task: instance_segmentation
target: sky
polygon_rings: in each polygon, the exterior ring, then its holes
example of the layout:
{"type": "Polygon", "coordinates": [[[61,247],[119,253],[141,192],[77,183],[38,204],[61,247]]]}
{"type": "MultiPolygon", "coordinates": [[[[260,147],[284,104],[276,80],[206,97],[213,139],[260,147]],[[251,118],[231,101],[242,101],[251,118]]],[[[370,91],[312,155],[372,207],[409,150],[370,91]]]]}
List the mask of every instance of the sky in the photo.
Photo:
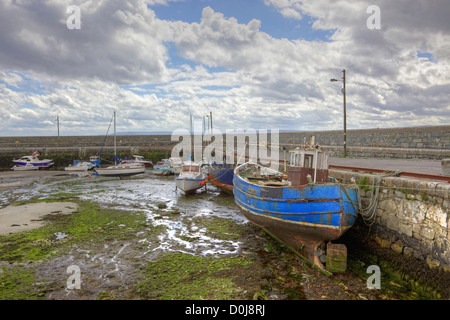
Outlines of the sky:
{"type": "Polygon", "coordinates": [[[204,118],[212,113],[214,128],[224,132],[228,130],[269,129],[311,131],[343,130],[343,72],[345,68],[347,129],[386,128],[450,124],[450,2],[446,0],[347,0],[83,0],[0,0],[0,136],[57,136],[57,116],[61,136],[106,135],[113,112],[117,113],[117,132],[142,133],[190,128],[190,116],[194,121],[194,127],[201,127],[204,118]]]}

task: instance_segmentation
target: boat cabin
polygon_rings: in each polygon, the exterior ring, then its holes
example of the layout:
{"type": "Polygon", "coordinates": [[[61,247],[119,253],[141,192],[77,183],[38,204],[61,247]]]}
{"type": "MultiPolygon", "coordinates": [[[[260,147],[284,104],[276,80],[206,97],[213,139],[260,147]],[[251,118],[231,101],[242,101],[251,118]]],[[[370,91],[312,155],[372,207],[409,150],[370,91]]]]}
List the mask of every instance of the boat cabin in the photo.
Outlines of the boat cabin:
{"type": "Polygon", "coordinates": [[[181,172],[184,173],[192,172],[193,173],[199,173],[200,171],[200,166],[196,165],[183,165],[182,168],[181,172]]]}
{"type": "Polygon", "coordinates": [[[27,156],[23,156],[18,160],[20,161],[29,162],[33,162],[34,160],[38,160],[37,157],[27,156]]]}
{"type": "Polygon", "coordinates": [[[328,182],[328,153],[324,152],[317,147],[305,149],[296,148],[295,150],[290,151],[290,164],[287,171],[288,179],[292,186],[298,186],[305,185],[311,182],[320,183],[328,182]]]}

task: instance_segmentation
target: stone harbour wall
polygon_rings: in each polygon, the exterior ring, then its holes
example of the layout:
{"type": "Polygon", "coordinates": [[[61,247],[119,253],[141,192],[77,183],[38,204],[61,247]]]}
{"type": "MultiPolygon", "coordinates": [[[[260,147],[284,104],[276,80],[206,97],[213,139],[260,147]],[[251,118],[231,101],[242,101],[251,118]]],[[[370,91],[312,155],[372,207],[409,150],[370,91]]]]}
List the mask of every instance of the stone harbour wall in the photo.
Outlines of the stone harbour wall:
{"type": "MultiPolygon", "coordinates": [[[[347,130],[347,137],[346,141],[348,147],[354,146],[359,147],[365,146],[387,148],[403,148],[426,149],[450,149],[450,126],[426,126],[422,127],[386,128],[347,130]]],[[[304,138],[308,142],[311,135],[315,135],[315,141],[321,145],[334,146],[343,146],[343,130],[331,130],[329,131],[318,131],[285,133],[280,133],[280,137],[285,136],[279,140],[294,143],[303,142],[304,138]]]]}
{"type": "Polygon", "coordinates": [[[423,266],[420,272],[431,273],[435,278],[435,282],[450,290],[450,183],[419,179],[388,176],[383,177],[379,174],[360,173],[336,170],[330,170],[330,175],[344,183],[351,183],[352,177],[356,180],[360,190],[362,207],[367,208],[374,196],[377,182],[381,178],[375,218],[370,228],[364,226],[361,230],[368,234],[368,239],[380,247],[389,250],[401,259],[409,261],[408,269],[423,266]]]}
{"type": "MultiPolygon", "coordinates": [[[[431,126],[427,127],[392,128],[347,130],[347,155],[354,157],[371,157],[415,159],[437,159],[450,158],[450,126],[431,126]]],[[[0,149],[2,153],[14,154],[38,151],[42,153],[75,152],[91,151],[97,153],[103,144],[107,147],[113,147],[113,138],[110,134],[105,141],[105,136],[72,136],[22,137],[0,137],[0,149]]],[[[279,139],[280,145],[284,145],[289,149],[294,148],[305,141],[309,142],[311,136],[315,136],[315,141],[333,156],[343,156],[343,130],[330,130],[328,131],[289,132],[279,132],[279,139]]],[[[150,152],[156,150],[171,150],[178,141],[171,141],[171,135],[118,135],[116,140],[118,149],[127,151],[131,149],[135,152],[150,152]]]]}
{"type": "MultiPolygon", "coordinates": [[[[346,147],[348,156],[357,157],[373,157],[390,158],[413,159],[434,159],[439,160],[446,157],[450,159],[450,126],[429,126],[427,127],[385,128],[369,129],[347,130],[346,147]]],[[[320,145],[333,156],[343,156],[343,130],[333,130],[331,131],[318,131],[287,133],[280,133],[280,143],[291,144],[302,143],[309,140],[311,136],[315,136],[315,142],[320,145]]]]}

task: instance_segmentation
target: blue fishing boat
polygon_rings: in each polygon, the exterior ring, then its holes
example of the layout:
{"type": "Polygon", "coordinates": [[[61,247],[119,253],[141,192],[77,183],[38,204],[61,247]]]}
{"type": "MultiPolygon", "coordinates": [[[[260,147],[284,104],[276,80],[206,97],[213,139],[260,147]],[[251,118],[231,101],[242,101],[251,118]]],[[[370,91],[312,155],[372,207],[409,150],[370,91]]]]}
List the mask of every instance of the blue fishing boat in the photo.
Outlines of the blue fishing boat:
{"type": "Polygon", "coordinates": [[[232,195],[233,193],[233,178],[235,165],[233,164],[222,163],[222,164],[217,163],[213,163],[209,165],[208,171],[209,179],[213,184],[226,193],[232,195]]]}
{"type": "Polygon", "coordinates": [[[333,248],[326,243],[338,239],[355,223],[357,216],[357,187],[353,185],[343,185],[337,182],[329,182],[328,173],[328,155],[317,148],[297,150],[291,152],[291,161],[286,174],[254,163],[245,163],[239,166],[234,170],[233,189],[235,201],[243,214],[249,221],[265,229],[295,250],[308,260],[321,269],[325,270],[328,263],[327,247],[333,248]]]}

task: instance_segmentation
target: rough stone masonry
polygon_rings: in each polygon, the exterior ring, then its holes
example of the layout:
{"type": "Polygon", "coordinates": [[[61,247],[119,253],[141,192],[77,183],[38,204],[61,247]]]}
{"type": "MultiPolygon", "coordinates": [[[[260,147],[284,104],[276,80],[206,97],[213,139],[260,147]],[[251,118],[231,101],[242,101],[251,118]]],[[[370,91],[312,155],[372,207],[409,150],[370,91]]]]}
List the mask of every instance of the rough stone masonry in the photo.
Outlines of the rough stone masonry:
{"type": "MultiPolygon", "coordinates": [[[[417,265],[424,265],[429,272],[435,274],[440,274],[438,278],[442,285],[450,289],[450,283],[442,283],[443,279],[447,282],[450,278],[450,184],[445,182],[390,176],[384,176],[381,180],[377,202],[376,217],[371,229],[370,238],[381,247],[391,250],[405,259],[417,261],[417,265]]],[[[363,207],[368,205],[372,198],[377,184],[372,183],[380,178],[375,174],[350,172],[348,171],[330,170],[330,175],[345,183],[351,183],[351,177],[360,182],[365,181],[365,186],[360,186],[361,203],[363,207]]]]}

